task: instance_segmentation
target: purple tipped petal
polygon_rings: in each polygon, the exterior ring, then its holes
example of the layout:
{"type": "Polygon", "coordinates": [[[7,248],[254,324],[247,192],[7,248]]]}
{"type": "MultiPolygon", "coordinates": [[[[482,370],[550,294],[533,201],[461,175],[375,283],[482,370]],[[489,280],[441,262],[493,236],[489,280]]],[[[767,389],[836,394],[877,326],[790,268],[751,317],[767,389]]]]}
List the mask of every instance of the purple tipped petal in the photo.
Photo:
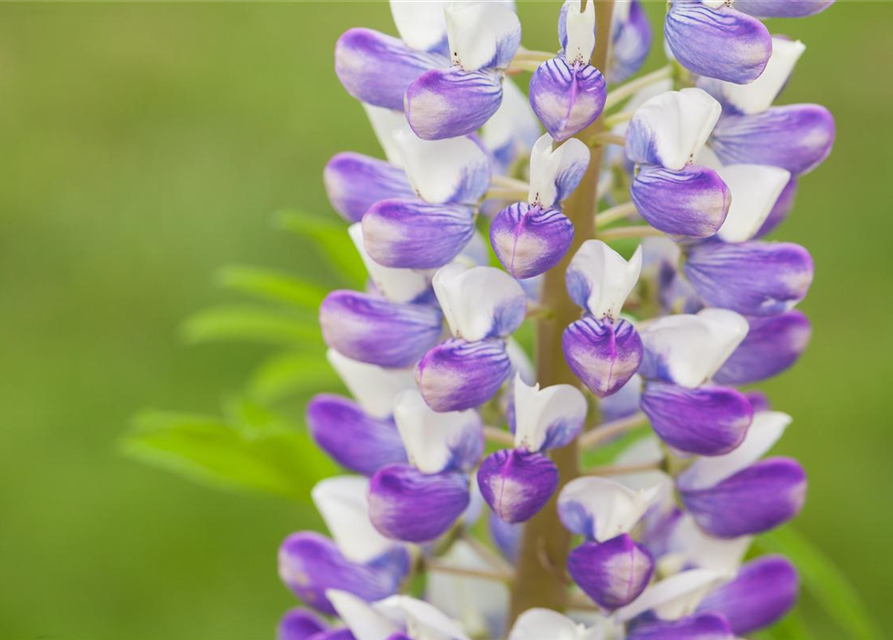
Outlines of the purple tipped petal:
{"type": "Polygon", "coordinates": [[[417,136],[426,140],[437,140],[456,137],[472,133],[489,120],[500,106],[502,99],[502,76],[489,70],[466,72],[458,66],[447,69],[435,69],[424,74],[406,90],[405,109],[410,127],[417,136]]]}
{"type": "Polygon", "coordinates": [[[700,527],[714,536],[728,538],[759,533],[773,528],[795,517],[801,509],[805,500],[807,481],[804,471],[797,461],[787,458],[770,458],[757,463],[706,489],[681,491],[682,499],[700,527]]]}
{"type": "Polygon", "coordinates": [[[328,625],[314,614],[309,611],[298,608],[295,608],[288,611],[281,619],[277,628],[277,640],[309,640],[316,634],[324,631],[328,629],[328,625]]]}
{"type": "Polygon", "coordinates": [[[417,378],[420,390],[427,404],[436,411],[458,411],[478,406],[491,399],[511,373],[512,365],[506,352],[504,342],[500,340],[486,340],[469,342],[459,339],[451,339],[427,352],[419,363],[417,369],[417,378]]]}
{"type": "Polygon", "coordinates": [[[709,456],[721,455],[734,449],[742,442],[753,419],[753,411],[745,396],[734,389],[708,385],[695,389],[690,389],[663,382],[650,382],[646,386],[641,399],[641,407],[648,417],[654,430],[667,444],[681,451],[709,456]]]}
{"type": "Polygon", "coordinates": [[[479,487],[484,498],[499,518],[509,523],[525,522],[535,515],[548,501],[557,488],[559,477],[557,468],[549,458],[542,454],[513,449],[496,451],[485,459],[480,466],[477,476],[479,487]]]}
{"type": "Polygon", "coordinates": [[[733,310],[745,315],[762,316],[778,314],[789,310],[805,297],[813,279],[813,261],[806,249],[799,245],[787,243],[748,242],[740,244],[708,243],[693,248],[684,267],[685,274],[698,295],[709,305],[733,310]]]}
{"type": "Polygon", "coordinates": [[[388,537],[409,542],[424,542],[433,540],[447,531],[465,510],[470,500],[468,481],[464,475],[456,473],[425,474],[408,465],[393,465],[382,469],[371,479],[369,498],[370,519],[378,531],[388,537]]]}
{"type": "MultiPolygon", "coordinates": [[[[607,75],[609,82],[614,83],[622,82],[634,75],[641,67],[648,55],[652,40],[652,31],[647,17],[639,0],[632,0],[628,4],[628,14],[623,20],[615,17],[612,28],[612,44],[607,75]]],[[[618,3],[615,7],[615,12],[620,11],[623,3],[618,3]]]]}
{"type": "Polygon", "coordinates": [[[755,413],[772,410],[768,397],[762,392],[754,390],[743,392],[755,413]]]}
{"type": "Polygon", "coordinates": [[[385,161],[355,153],[336,154],[326,166],[324,172],[325,187],[332,207],[346,219],[353,222],[360,221],[370,206],[381,200],[389,198],[413,198],[415,194],[403,170],[396,167],[385,161]]]}
{"type": "Polygon", "coordinates": [[[714,376],[715,380],[722,384],[747,384],[769,378],[785,370],[794,364],[808,345],[811,334],[811,326],[807,317],[796,309],[776,316],[749,319],[750,330],[742,343],[714,376]]]}
{"type": "Polygon", "coordinates": [[[562,56],[545,62],[534,73],[530,83],[530,102],[534,111],[553,139],[560,142],[569,138],[589,126],[602,112],[606,98],[606,82],[600,71],[591,65],[578,63],[570,63],[562,56]]]}
{"type": "Polygon", "coordinates": [[[642,360],[643,348],[641,340],[632,324],[622,319],[613,324],[608,320],[598,320],[589,315],[570,325],[565,331],[562,338],[563,351],[569,366],[576,376],[598,397],[609,396],[621,388],[636,372],[642,360]]]}
{"type": "Polygon", "coordinates": [[[430,349],[437,344],[443,333],[442,316],[439,310],[431,306],[409,303],[398,303],[353,291],[339,290],[331,293],[325,298],[320,308],[319,318],[325,343],[345,356],[354,360],[391,368],[400,368],[413,365],[430,349]]]}
{"type": "Polygon", "coordinates": [[[713,590],[698,606],[698,611],[720,614],[727,619],[736,635],[743,636],[774,623],[792,608],[796,601],[799,589],[799,581],[797,571],[790,561],[781,556],[766,556],[750,562],[743,566],[735,579],[713,590]]]}
{"type": "Polygon", "coordinates": [[[665,22],[665,32],[666,44],[680,63],[695,74],[739,84],[749,84],[761,75],[772,53],[771,37],[766,27],[758,20],[726,5],[713,9],[699,0],[673,0],[665,22]]]}
{"type": "Polygon", "coordinates": [[[336,589],[348,592],[369,601],[379,600],[394,594],[409,569],[409,556],[405,549],[397,548],[387,554],[389,558],[380,567],[377,563],[359,564],[347,560],[330,539],[312,532],[299,532],[286,538],[279,550],[279,574],[284,583],[304,602],[325,614],[334,615],[335,611],[325,594],[327,589],[336,589]]]}
{"type": "Polygon", "coordinates": [[[517,203],[502,210],[495,218],[490,228],[490,239],[495,253],[502,264],[516,279],[527,279],[545,272],[557,264],[569,248],[574,234],[574,228],[570,220],[557,209],[551,208],[543,210],[540,206],[531,207],[528,203],[517,203]]]}
{"type": "Polygon", "coordinates": [[[793,207],[797,190],[797,177],[792,177],[786,185],[766,219],[754,237],[761,238],[771,232],[787,218],[793,207]]]}
{"type": "Polygon", "coordinates": [[[609,610],[616,609],[630,603],[639,596],[648,584],[653,573],[654,563],[652,556],[645,547],[637,543],[627,534],[622,534],[603,543],[587,542],[573,549],[568,559],[567,567],[573,579],[588,596],[599,605],[609,610]]]}
{"type": "Polygon", "coordinates": [[[704,238],[714,235],[723,224],[731,204],[731,195],[728,188],[716,172],[707,168],[689,165],[678,172],[653,165],[644,165],[636,176],[631,187],[631,197],[639,213],[654,227],[669,234],[700,238],[704,238]]]}
{"type": "Polygon", "coordinates": [[[491,511],[488,520],[491,536],[497,547],[505,558],[514,564],[517,561],[520,551],[521,538],[523,533],[523,524],[518,523],[516,524],[506,522],[499,517],[496,513],[491,511]]]}
{"type": "Polygon", "coordinates": [[[338,40],[335,47],[335,71],[342,84],[350,95],[364,103],[395,110],[403,110],[404,94],[411,84],[429,69],[445,66],[448,62],[444,57],[412,50],[399,39],[369,29],[355,28],[347,31],[338,40]]]}
{"type": "Polygon", "coordinates": [[[369,416],[352,401],[335,395],[323,394],[314,397],[307,406],[306,423],[312,437],[319,446],[337,462],[349,470],[370,476],[385,465],[406,462],[406,453],[394,421],[390,418],[382,419],[369,416]]]}
{"type": "Polygon", "coordinates": [[[475,232],[474,215],[470,207],[446,204],[429,204],[416,199],[391,199],[378,202],[369,208],[362,220],[364,247],[373,260],[384,266],[398,268],[425,269],[440,267],[448,263],[462,251],[475,232]]]}
{"type": "Polygon", "coordinates": [[[627,637],[627,640],[735,640],[735,636],[728,622],[723,616],[715,614],[701,614],[670,622],[660,621],[637,625],[627,637]]]}
{"type": "Polygon", "coordinates": [[[734,6],[737,9],[750,15],[761,18],[788,17],[806,17],[825,11],[835,0],[736,0],[734,6]]]}
{"type": "Polygon", "coordinates": [[[822,106],[811,104],[798,104],[774,107],[755,115],[732,115],[721,118],[714,130],[711,139],[711,146],[724,164],[764,164],[783,168],[795,175],[807,173],[817,167],[830,153],[835,137],[835,124],[832,114],[822,106]]]}

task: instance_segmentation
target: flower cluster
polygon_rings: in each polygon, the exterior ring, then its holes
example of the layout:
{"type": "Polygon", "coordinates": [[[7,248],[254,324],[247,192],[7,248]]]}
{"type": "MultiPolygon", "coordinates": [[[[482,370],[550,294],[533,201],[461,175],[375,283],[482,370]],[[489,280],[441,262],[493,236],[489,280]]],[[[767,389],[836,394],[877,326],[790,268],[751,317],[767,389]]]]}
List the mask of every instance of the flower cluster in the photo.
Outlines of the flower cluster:
{"type": "Polygon", "coordinates": [[[633,77],[648,54],[652,33],[638,0],[616,0],[610,29],[597,29],[595,1],[567,0],[557,13],[559,54],[525,50],[513,2],[392,2],[398,38],[365,29],[349,29],[335,45],[335,70],[347,92],[362,103],[387,159],[340,152],[325,166],[325,187],[369,273],[366,291],[332,291],[318,313],[330,361],[352,397],[318,394],[307,407],[307,427],[320,448],[352,474],[323,480],[311,495],[332,537],[304,531],[287,537],[278,554],[281,579],[309,608],[290,611],[280,623],[279,640],[467,640],[471,638],[650,640],[732,640],[775,622],[794,604],[798,575],[787,558],[767,556],[743,562],[753,537],[795,517],[805,501],[806,475],[795,459],[765,456],[792,422],[759,392],[740,390],[792,366],[809,342],[811,324],[796,307],[813,281],[813,260],[801,246],[763,240],[791,211],[798,177],[822,163],[834,140],[834,119],[818,105],[773,106],[805,48],[802,43],[771,36],[758,17],[806,16],[824,9],[831,0],[671,0],[663,32],[670,66],[607,92],[607,85],[633,77]],[[549,518],[557,534],[574,540],[563,567],[537,556],[563,590],[565,570],[575,584],[562,598],[567,614],[535,607],[508,619],[510,592],[524,591],[522,543],[536,517],[549,518]],[[528,320],[559,337],[567,377],[543,376],[513,335],[528,320]],[[610,441],[619,452],[603,467],[559,466],[550,450],[590,451],[610,441]],[[562,298],[580,309],[579,319],[556,326],[557,311],[543,302],[562,298]],[[582,205],[568,198],[589,179],[602,195],[582,205]],[[583,237],[574,227],[594,215],[598,238],[583,237]],[[611,40],[599,62],[592,57],[601,33],[611,40]],[[527,99],[513,78],[532,71],[527,99]],[[557,285],[561,295],[543,296],[543,287],[557,285]],[[491,541],[480,539],[486,521],[491,541]]]}

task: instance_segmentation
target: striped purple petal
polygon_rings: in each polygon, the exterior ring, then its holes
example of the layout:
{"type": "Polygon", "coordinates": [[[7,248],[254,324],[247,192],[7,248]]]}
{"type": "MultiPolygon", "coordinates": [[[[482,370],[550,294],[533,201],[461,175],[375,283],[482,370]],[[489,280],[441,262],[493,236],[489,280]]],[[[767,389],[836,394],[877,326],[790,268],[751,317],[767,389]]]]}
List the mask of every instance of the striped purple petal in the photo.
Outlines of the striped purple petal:
{"type": "Polygon", "coordinates": [[[462,136],[475,132],[495,114],[502,101],[502,76],[490,70],[467,72],[458,66],[445,69],[436,69],[427,72],[406,89],[405,110],[409,124],[415,134],[424,140],[437,140],[462,136]]]}
{"type": "Polygon", "coordinates": [[[469,242],[475,231],[475,217],[471,208],[463,205],[429,204],[417,199],[389,199],[377,202],[369,208],[362,220],[364,247],[369,255],[381,265],[396,268],[427,269],[443,266],[456,257],[469,242]]]}
{"type": "Polygon", "coordinates": [[[468,480],[464,475],[457,473],[424,474],[410,465],[392,465],[379,470],[371,480],[369,495],[370,518],[377,531],[388,537],[409,542],[427,542],[435,539],[447,531],[466,509],[470,500],[468,480]]]}
{"type": "Polygon", "coordinates": [[[648,584],[654,569],[654,561],[649,551],[643,546],[637,543],[626,533],[601,543],[586,542],[572,550],[568,558],[567,568],[574,581],[588,596],[600,606],[608,610],[616,609],[630,603],[639,596],[648,584]]]}
{"type": "Polygon", "coordinates": [[[412,50],[399,39],[369,29],[356,28],[346,31],[335,44],[335,71],[342,84],[350,95],[364,103],[395,110],[403,110],[405,92],[413,82],[429,69],[447,66],[446,57],[412,50]]]}
{"type": "Polygon", "coordinates": [[[299,608],[295,608],[290,610],[281,618],[277,628],[276,640],[309,640],[316,634],[327,630],[329,625],[312,612],[299,608]]]}
{"type": "Polygon", "coordinates": [[[806,296],[813,279],[813,261],[806,249],[799,245],[789,243],[748,242],[739,244],[707,243],[693,248],[683,268],[686,276],[698,295],[709,305],[733,310],[748,316],[764,316],[782,313],[792,308],[806,296]]]}
{"type": "Polygon", "coordinates": [[[482,462],[477,475],[478,484],[484,498],[499,518],[509,523],[518,523],[527,521],[542,509],[554,493],[558,485],[559,476],[557,468],[547,456],[518,449],[507,449],[494,452],[482,462]]]}
{"type": "Polygon", "coordinates": [[[835,124],[833,116],[825,107],[813,104],[797,104],[773,107],[756,115],[731,115],[721,118],[714,130],[710,145],[724,164],[735,164],[739,163],[772,165],[786,169],[796,176],[812,171],[829,155],[835,139],[835,124]]]}
{"type": "Polygon", "coordinates": [[[442,315],[436,307],[411,303],[398,303],[370,295],[352,291],[338,290],[330,293],[320,306],[319,319],[325,343],[345,356],[358,361],[390,368],[401,368],[413,365],[430,349],[438,343],[443,333],[442,315]]]}
{"type": "Polygon", "coordinates": [[[625,640],[735,640],[735,636],[728,622],[723,616],[715,614],[700,614],[675,621],[660,621],[643,623],[635,626],[625,640]]]}
{"type": "Polygon", "coordinates": [[[607,76],[609,82],[614,83],[623,82],[638,72],[648,55],[652,40],[652,32],[650,24],[639,0],[633,0],[629,2],[615,3],[612,27],[612,45],[610,49],[607,76]]]}
{"type": "Polygon", "coordinates": [[[331,540],[315,532],[298,532],[287,537],[280,547],[278,559],[280,579],[304,602],[326,615],[335,615],[335,610],[324,593],[329,589],[336,589],[348,592],[368,601],[380,600],[396,593],[409,568],[409,556],[404,548],[396,548],[370,563],[362,564],[348,561],[331,540]]]}
{"type": "Polygon", "coordinates": [[[656,433],[670,446],[681,451],[708,456],[721,455],[734,449],[744,440],[753,418],[753,411],[745,396],[735,389],[708,385],[693,390],[667,383],[649,382],[645,387],[641,400],[641,407],[648,417],[656,433]]]}
{"type": "Polygon", "coordinates": [[[622,319],[614,323],[609,320],[598,320],[591,316],[586,316],[572,324],[565,330],[562,339],[562,345],[565,358],[570,368],[592,393],[600,397],[609,396],[621,388],[636,372],[642,360],[643,350],[641,339],[632,324],[622,319]]]}
{"type": "Polygon", "coordinates": [[[713,170],[698,166],[688,165],[679,172],[654,165],[644,165],[636,176],[631,187],[631,197],[639,213],[654,227],[669,234],[700,238],[710,237],[717,232],[725,220],[731,204],[731,193],[719,175],[713,170]]]}
{"type": "Polygon", "coordinates": [[[744,340],[715,375],[713,379],[722,384],[742,385],[760,381],[779,374],[794,364],[808,345],[811,334],[811,325],[807,317],[799,311],[794,310],[774,316],[749,318],[750,329],[744,340]]]}
{"type": "Polygon", "coordinates": [[[350,399],[330,394],[318,394],[307,404],[306,423],[309,431],[315,442],[339,464],[352,471],[365,475],[371,475],[386,465],[406,462],[406,455],[402,441],[393,419],[371,417],[350,399]]]}
{"type": "Polygon", "coordinates": [[[790,18],[811,16],[823,11],[833,4],[834,0],[736,0],[734,5],[736,9],[756,17],[763,18],[786,17],[790,18]]]}
{"type": "Polygon", "coordinates": [[[770,233],[785,220],[793,208],[797,190],[797,178],[793,175],[783,190],[769,214],[754,237],[758,239],[763,237],[770,233]]]}
{"type": "Polygon", "coordinates": [[[459,339],[451,339],[427,352],[418,364],[416,372],[419,389],[427,404],[436,411],[458,411],[479,406],[492,398],[512,372],[512,366],[506,351],[504,341],[496,339],[469,342],[459,339]]]}
{"type": "Polygon", "coordinates": [[[712,535],[723,538],[729,538],[760,533],[780,525],[796,516],[804,504],[807,486],[806,475],[799,463],[793,459],[779,457],[764,460],[744,469],[709,488],[681,491],[682,500],[701,528],[712,535]]]}
{"type": "Polygon", "coordinates": [[[348,221],[354,222],[359,221],[370,207],[377,202],[389,198],[413,198],[415,194],[403,170],[385,161],[356,153],[345,152],[335,155],[326,166],[324,172],[324,181],[329,200],[333,208],[348,221]]]}
{"type": "Polygon", "coordinates": [[[722,614],[729,622],[736,635],[741,636],[771,625],[778,620],[795,605],[799,589],[799,580],[797,572],[791,562],[782,556],[774,555],[759,558],[743,565],[735,579],[720,586],[707,595],[697,608],[699,612],[722,614]]]}
{"type": "Polygon", "coordinates": [[[584,129],[597,119],[604,108],[606,97],[606,83],[602,74],[597,68],[585,63],[569,63],[563,55],[543,63],[534,73],[530,83],[530,101],[532,108],[551,136],[557,141],[564,141],[584,129]]]}
{"type": "Polygon", "coordinates": [[[665,24],[665,37],[667,46],[682,65],[696,74],[740,84],[752,82],[761,75],[772,53],[772,42],[768,30],[759,20],[738,11],[726,4],[714,8],[698,0],[672,0],[665,24]]]}
{"type": "Polygon", "coordinates": [[[517,203],[502,210],[493,221],[490,228],[490,240],[494,250],[503,267],[517,279],[527,279],[538,275],[550,269],[558,263],[567,251],[573,239],[574,228],[570,220],[557,209],[551,208],[544,209],[539,206],[532,206],[526,203],[517,203]]]}

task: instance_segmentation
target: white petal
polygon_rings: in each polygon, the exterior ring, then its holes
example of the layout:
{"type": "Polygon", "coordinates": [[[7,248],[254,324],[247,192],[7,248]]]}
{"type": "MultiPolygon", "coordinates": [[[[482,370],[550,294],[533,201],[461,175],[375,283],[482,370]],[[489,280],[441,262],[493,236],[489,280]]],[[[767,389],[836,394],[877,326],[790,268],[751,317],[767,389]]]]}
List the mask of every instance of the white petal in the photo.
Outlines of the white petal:
{"type": "Polygon", "coordinates": [[[751,83],[742,85],[716,80],[705,80],[706,88],[719,99],[745,114],[755,114],[763,112],[770,107],[787,82],[797,61],[805,50],[805,45],[801,42],[775,37],[772,41],[772,54],[762,74],[751,83]]]}
{"type": "Polygon", "coordinates": [[[585,11],[580,11],[580,5],[574,1],[568,8],[566,15],[567,43],[565,50],[567,60],[571,63],[578,62],[588,64],[595,46],[595,2],[587,2],[585,11]]]}
{"type": "Polygon", "coordinates": [[[727,577],[727,574],[707,569],[692,569],[664,579],[649,587],[632,603],[618,610],[615,615],[622,620],[629,620],[645,612],[653,609],[659,618],[667,620],[675,620],[692,613],[703,598],[714,586],[727,577]]]}
{"type": "MultiPolygon", "coordinates": [[[[657,487],[657,492],[651,504],[663,511],[672,508],[675,504],[675,484],[670,476],[663,471],[653,470],[632,473],[612,475],[612,479],[632,490],[639,491],[657,487]]],[[[660,440],[655,436],[647,436],[637,440],[626,448],[614,459],[613,464],[617,466],[627,466],[643,464],[658,464],[664,456],[660,440]]]]}
{"type": "Polygon", "coordinates": [[[595,523],[595,540],[603,542],[631,530],[645,513],[658,492],[658,487],[634,491],[615,481],[603,477],[590,476],[574,479],[564,487],[559,496],[559,512],[565,503],[577,503],[595,523]]]}
{"type": "Polygon", "coordinates": [[[667,372],[672,381],[689,388],[696,388],[711,378],[738,346],[747,334],[749,327],[746,318],[731,310],[708,308],[696,314],[679,314],[659,318],[645,327],[640,333],[644,346],[650,357],[656,357],[660,363],[660,368],[667,372]]]}
{"type": "MultiPolygon", "coordinates": [[[[673,90],[673,79],[664,79],[656,82],[645,87],[634,94],[622,108],[622,112],[629,113],[633,113],[649,100],[654,97],[673,90]]],[[[621,136],[626,132],[629,122],[623,122],[615,126],[611,131],[621,136]]],[[[615,16],[616,14],[616,7],[620,5],[615,2],[615,16]]]]}
{"type": "Polygon", "coordinates": [[[407,634],[414,640],[470,640],[464,632],[458,625],[435,607],[428,603],[408,596],[396,595],[376,604],[375,608],[393,619],[400,617],[405,621],[407,634]]]}
{"type": "Polygon", "coordinates": [[[383,296],[395,302],[408,302],[415,299],[427,290],[429,286],[427,278],[423,274],[410,269],[401,269],[382,266],[373,260],[365,250],[363,242],[363,235],[361,223],[357,222],[349,227],[348,232],[356,247],[373,283],[383,296]]]}
{"type": "Polygon", "coordinates": [[[449,0],[427,0],[423,2],[403,0],[391,0],[390,4],[393,20],[402,40],[411,48],[423,51],[428,51],[442,43],[446,37],[446,23],[444,10],[449,4],[449,0]]]}
{"type": "Polygon", "coordinates": [[[500,106],[494,115],[482,126],[481,137],[487,148],[493,151],[499,150],[512,145],[517,156],[526,156],[531,150],[536,141],[541,135],[541,125],[531,107],[527,97],[509,77],[503,81],[503,97],[500,106]]]}
{"type": "Polygon", "coordinates": [[[638,247],[631,259],[627,261],[601,240],[588,240],[581,245],[568,267],[567,276],[569,287],[575,289],[571,294],[575,301],[579,303],[585,294],[585,308],[596,318],[618,318],[624,303],[639,279],[642,266],[642,247],[638,247]]]}
{"type": "Polygon", "coordinates": [[[489,175],[490,161],[486,154],[472,139],[465,136],[440,140],[421,140],[407,126],[394,134],[409,181],[422,199],[429,203],[442,203],[454,200],[457,193],[461,193],[468,178],[485,174],[489,175]]]}
{"type": "Polygon", "coordinates": [[[369,483],[367,478],[359,476],[338,476],[325,479],[317,483],[311,492],[312,499],[337,545],[346,558],[356,562],[365,563],[379,556],[394,546],[394,542],[381,535],[373,526],[369,517],[367,496],[369,483]]]}
{"type": "Polygon", "coordinates": [[[714,486],[723,480],[750,466],[766,454],[781,437],[793,419],[785,413],[774,411],[762,411],[755,414],[751,425],[744,440],[736,449],[724,455],[712,457],[700,457],[678,477],[678,483],[687,490],[705,489],[714,486]]]}
{"type": "Polygon", "coordinates": [[[516,448],[522,448],[535,453],[541,450],[551,430],[557,429],[580,430],[587,415],[587,403],[585,397],[577,388],[565,384],[555,385],[541,389],[538,383],[530,387],[521,379],[520,375],[516,375],[514,383],[515,439],[516,448]]]}
{"type": "Polygon", "coordinates": [[[724,165],[715,152],[710,146],[705,145],[696,158],[695,163],[698,166],[704,167],[718,172],[721,171],[724,165]]]}
{"type": "Polygon", "coordinates": [[[528,610],[518,617],[507,639],[509,640],[595,640],[602,637],[592,635],[583,625],[579,625],[569,618],[557,612],[547,609],[536,608],[528,610]]]}
{"type": "Polygon", "coordinates": [[[374,132],[388,160],[392,165],[403,168],[402,159],[395,137],[396,132],[406,128],[406,118],[403,112],[361,103],[372,126],[374,132]]]}
{"type": "Polygon", "coordinates": [[[659,157],[661,166],[675,170],[681,170],[697,156],[713,129],[721,113],[721,105],[703,90],[695,88],[689,88],[678,91],[669,91],[647,100],[635,113],[628,129],[628,135],[635,131],[646,138],[642,141],[659,157]]]}
{"type": "Polygon", "coordinates": [[[410,463],[424,473],[440,473],[450,464],[455,448],[466,438],[480,438],[482,424],[479,416],[475,410],[436,413],[429,407],[416,389],[409,389],[398,394],[394,400],[393,414],[410,463]]]}
{"type": "Polygon", "coordinates": [[[453,2],[445,10],[446,20],[450,49],[453,56],[453,62],[460,65],[466,71],[475,71],[494,64],[494,58],[498,58],[504,41],[520,40],[521,25],[517,16],[505,3],[493,2],[453,2]]]}
{"type": "Polygon", "coordinates": [[[469,266],[485,266],[489,264],[490,257],[489,252],[489,244],[479,232],[475,232],[469,241],[455,259],[469,266]]]}
{"type": "Polygon", "coordinates": [[[745,242],[755,235],[769,215],[776,202],[790,179],[791,173],[784,169],[766,165],[744,164],[722,166],[718,173],[730,190],[732,198],[730,209],[724,222],[716,235],[725,242],[745,242]]]}
{"type": "Polygon", "coordinates": [[[501,334],[502,324],[513,325],[520,312],[522,319],[526,303],[526,295],[517,281],[505,272],[493,267],[474,267],[468,270],[462,265],[454,263],[437,270],[433,280],[434,290],[453,335],[468,341],[475,341],[501,334]]]}
{"type": "Polygon", "coordinates": [[[328,589],[326,595],[341,619],[353,633],[357,640],[385,640],[391,635],[400,631],[402,625],[390,619],[364,600],[350,593],[333,589],[328,589]]]}
{"type": "Polygon", "coordinates": [[[396,395],[406,389],[416,389],[415,375],[412,370],[385,369],[376,365],[364,363],[350,359],[329,348],[326,355],[329,362],[338,374],[352,395],[366,412],[375,417],[385,417],[391,415],[393,401],[396,395]]]}
{"type": "Polygon", "coordinates": [[[530,188],[528,200],[530,204],[538,204],[545,208],[552,206],[561,198],[567,197],[573,189],[561,188],[570,181],[575,186],[587,168],[590,158],[590,152],[587,146],[578,139],[572,138],[556,148],[553,147],[553,140],[547,133],[538,139],[531,152],[529,169],[530,177],[530,188]]]}
{"type": "Polygon", "coordinates": [[[536,378],[534,366],[529,356],[515,339],[509,338],[506,342],[506,352],[516,374],[520,376],[524,383],[533,384],[536,378]]]}
{"type": "MultiPolygon", "coordinates": [[[[505,617],[509,602],[509,592],[504,584],[490,580],[436,571],[428,573],[425,589],[425,599],[448,616],[460,622],[463,628],[469,635],[481,637],[492,637],[490,622],[505,617]]],[[[440,560],[444,565],[458,569],[487,571],[493,568],[469,543],[459,539],[440,560]]]]}
{"type": "Polygon", "coordinates": [[[752,540],[750,536],[728,539],[716,538],[705,533],[697,525],[690,514],[685,514],[674,526],[670,535],[669,548],[679,566],[695,566],[699,568],[713,570],[724,574],[736,572],[752,540]]]}

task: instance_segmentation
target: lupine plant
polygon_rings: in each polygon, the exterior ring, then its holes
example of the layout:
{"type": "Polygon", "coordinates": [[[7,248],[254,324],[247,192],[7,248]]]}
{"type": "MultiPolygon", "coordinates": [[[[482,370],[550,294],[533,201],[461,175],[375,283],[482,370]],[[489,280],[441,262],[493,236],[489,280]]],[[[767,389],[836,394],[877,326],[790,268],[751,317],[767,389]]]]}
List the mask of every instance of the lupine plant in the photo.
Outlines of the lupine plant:
{"type": "MultiPolygon", "coordinates": [[[[798,548],[765,534],[796,517],[806,500],[807,476],[796,459],[766,456],[793,420],[748,386],[787,370],[807,347],[812,326],[797,307],[814,278],[812,258],[802,246],[762,239],[790,214],[799,176],[817,167],[831,151],[835,133],[832,115],[818,104],[773,106],[806,46],[769,32],[759,18],[807,16],[825,10],[832,0],[670,0],[663,28],[668,65],[635,78],[652,45],[652,31],[638,0],[569,0],[555,7],[558,53],[527,50],[513,2],[390,2],[398,38],[362,28],[349,29],[335,44],[335,72],[348,94],[359,100],[382,147],[382,158],[339,152],[324,168],[325,189],[344,226],[290,216],[286,224],[323,244],[341,271],[356,275],[355,251],[366,271],[352,288],[328,292],[245,271],[227,272],[230,285],[317,308],[327,361],[350,395],[316,394],[306,407],[307,433],[346,474],[319,480],[311,495],[329,533],[292,533],[279,548],[279,576],[304,606],[288,612],[279,623],[279,640],[462,640],[506,637],[510,640],[733,640],[772,626],[793,608],[801,582],[794,562],[773,550],[798,548]],[[532,326],[533,341],[512,336],[532,326]]],[[[331,378],[303,356],[290,355],[267,366],[254,385],[270,398],[296,377],[331,378]]],[[[192,322],[196,334],[224,334],[239,323],[218,314],[192,322]]],[[[278,475],[261,475],[253,484],[274,483],[278,475]]],[[[788,625],[779,637],[805,637],[788,625]]],[[[259,334],[283,327],[260,321],[259,334]]]]}

